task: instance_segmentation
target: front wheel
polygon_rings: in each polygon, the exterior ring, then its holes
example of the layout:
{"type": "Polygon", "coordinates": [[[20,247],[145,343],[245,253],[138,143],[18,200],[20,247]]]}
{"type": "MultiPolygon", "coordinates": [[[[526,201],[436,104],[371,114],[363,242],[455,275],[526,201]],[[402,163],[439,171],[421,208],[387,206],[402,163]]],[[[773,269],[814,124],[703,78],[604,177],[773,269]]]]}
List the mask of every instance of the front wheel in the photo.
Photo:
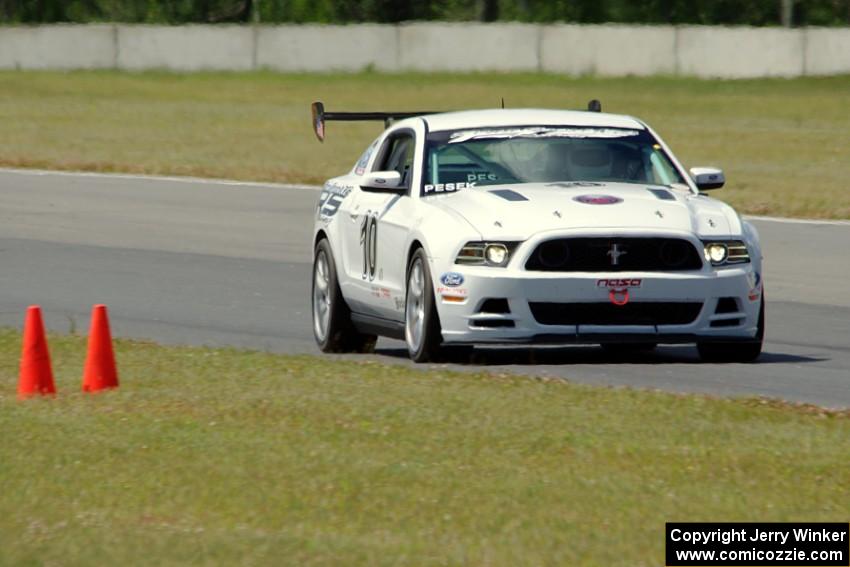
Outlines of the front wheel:
{"type": "Polygon", "coordinates": [[[316,247],[313,268],[312,291],[312,307],[314,336],[319,347],[324,352],[332,353],[347,352],[373,352],[377,337],[373,335],[366,335],[358,332],[351,321],[351,315],[340,290],[334,261],[330,246],[326,239],[322,239],[316,247]]]}
{"type": "Polygon", "coordinates": [[[410,357],[415,362],[426,362],[435,360],[439,357],[442,340],[441,328],[436,308],[432,282],[425,252],[420,248],[413,255],[407,269],[407,284],[405,310],[405,339],[410,357]]]}
{"type": "Polygon", "coordinates": [[[708,362],[751,362],[756,360],[761,354],[765,329],[765,306],[764,295],[762,291],[762,297],[759,314],[757,332],[754,340],[750,342],[734,343],[698,343],[697,347],[701,360],[708,362]]]}

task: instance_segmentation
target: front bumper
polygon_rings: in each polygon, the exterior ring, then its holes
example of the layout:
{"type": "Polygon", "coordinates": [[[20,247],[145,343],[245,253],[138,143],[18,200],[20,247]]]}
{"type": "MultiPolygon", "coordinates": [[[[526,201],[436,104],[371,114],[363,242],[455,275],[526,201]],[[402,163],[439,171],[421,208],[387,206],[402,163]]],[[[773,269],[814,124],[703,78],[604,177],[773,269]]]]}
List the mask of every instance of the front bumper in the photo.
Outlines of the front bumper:
{"type": "MultiPolygon", "coordinates": [[[[739,266],[690,272],[555,273],[471,266],[433,266],[435,297],[445,344],[546,344],[648,342],[671,344],[702,342],[746,342],[756,340],[761,294],[761,283],[752,263],[739,266]],[[684,324],[617,324],[616,307],[611,307],[611,289],[619,288],[599,281],[614,279],[620,280],[640,280],[639,286],[629,287],[628,304],[700,304],[692,321],[684,324]],[[596,304],[613,316],[603,324],[542,324],[533,312],[530,303],[555,304],[571,303],[596,304]],[[509,313],[481,312],[487,299],[507,300],[509,313]],[[453,287],[444,286],[439,276],[447,271],[463,274],[463,284],[453,287]]],[[[614,298],[621,302],[625,297],[619,292],[614,298]]],[[[594,312],[591,304],[584,312],[594,312]]]]}

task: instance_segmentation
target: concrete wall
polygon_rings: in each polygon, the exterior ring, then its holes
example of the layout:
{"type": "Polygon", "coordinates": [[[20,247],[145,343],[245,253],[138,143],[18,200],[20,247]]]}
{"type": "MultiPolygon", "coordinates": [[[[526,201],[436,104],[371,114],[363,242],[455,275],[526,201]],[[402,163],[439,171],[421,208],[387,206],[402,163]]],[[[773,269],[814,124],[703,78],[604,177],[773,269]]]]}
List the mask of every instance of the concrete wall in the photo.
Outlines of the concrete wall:
{"type": "Polygon", "coordinates": [[[507,23],[482,24],[470,23],[419,23],[400,26],[398,63],[401,70],[442,71],[536,71],[539,67],[538,51],[540,31],[539,26],[529,24],[507,23]]]}
{"type": "Polygon", "coordinates": [[[767,77],[794,77],[804,74],[804,30],[769,28],[758,29],[697,26],[679,28],[676,54],[678,74],[695,76],[734,78],[767,77]]]}
{"type": "Polygon", "coordinates": [[[625,26],[603,25],[586,26],[578,25],[551,25],[544,27],[540,51],[540,68],[545,71],[573,75],[591,74],[605,76],[622,76],[626,75],[643,76],[675,73],[676,28],[668,26],[625,26]]]}
{"type": "Polygon", "coordinates": [[[254,31],[249,27],[231,25],[217,26],[200,25],[174,26],[130,26],[118,25],[117,30],[117,68],[135,70],[157,68],[164,68],[182,71],[215,70],[250,70],[255,67],[254,54],[254,31]]]}
{"type": "Polygon", "coordinates": [[[628,76],[679,75],[709,78],[787,77],[850,73],[850,28],[803,28],[799,29],[695,26],[541,25],[511,23],[409,23],[397,25],[368,24],[345,26],[301,25],[265,26],[205,25],[172,26],[99,25],[0,26],[0,69],[72,69],[76,68],[169,69],[178,71],[271,69],[281,71],[356,71],[369,68],[385,71],[538,71],[574,75],[628,76]]]}
{"type": "Polygon", "coordinates": [[[115,40],[116,36],[115,27],[110,25],[67,26],[63,25],[47,25],[35,27],[0,27],[0,68],[9,69],[85,69],[110,68],[116,65],[115,40]]]}
{"type": "Polygon", "coordinates": [[[281,26],[262,26],[257,28],[257,67],[283,71],[314,71],[359,70],[369,67],[379,70],[392,71],[398,69],[398,31],[395,25],[364,24],[355,26],[289,25],[281,26]]]}
{"type": "Polygon", "coordinates": [[[806,32],[805,52],[806,74],[815,75],[850,74],[850,32],[846,29],[809,28],[806,32]]]}

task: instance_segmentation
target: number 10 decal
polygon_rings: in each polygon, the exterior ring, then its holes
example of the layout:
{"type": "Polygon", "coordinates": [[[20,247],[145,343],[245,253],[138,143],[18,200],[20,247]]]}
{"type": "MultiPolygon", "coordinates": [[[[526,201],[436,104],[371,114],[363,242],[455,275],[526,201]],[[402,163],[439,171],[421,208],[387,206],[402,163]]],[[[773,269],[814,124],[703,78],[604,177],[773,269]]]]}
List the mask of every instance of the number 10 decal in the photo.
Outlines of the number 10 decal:
{"type": "Polygon", "coordinates": [[[365,214],[361,224],[360,231],[360,242],[363,248],[363,268],[362,279],[374,280],[376,271],[377,233],[378,226],[377,221],[377,214],[369,213],[365,214]]]}

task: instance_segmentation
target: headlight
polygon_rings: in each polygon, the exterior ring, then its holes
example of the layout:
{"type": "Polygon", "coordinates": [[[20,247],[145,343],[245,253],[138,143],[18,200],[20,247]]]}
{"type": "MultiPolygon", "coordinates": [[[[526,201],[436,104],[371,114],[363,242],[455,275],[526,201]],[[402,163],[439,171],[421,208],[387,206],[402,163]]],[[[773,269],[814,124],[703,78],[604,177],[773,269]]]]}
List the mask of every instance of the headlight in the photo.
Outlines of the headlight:
{"type": "Polygon", "coordinates": [[[718,266],[731,264],[746,263],[750,262],[749,252],[744,242],[735,240],[736,241],[704,241],[704,253],[706,260],[714,266],[718,266]]]}
{"type": "Polygon", "coordinates": [[[468,242],[462,247],[457,256],[455,262],[456,264],[483,265],[498,267],[503,267],[507,265],[510,259],[511,254],[518,244],[509,242],[468,242]]]}
{"type": "Polygon", "coordinates": [[[503,244],[488,244],[485,249],[485,258],[487,262],[496,265],[503,265],[507,263],[508,257],[508,252],[507,247],[503,244]]]}
{"type": "Polygon", "coordinates": [[[727,256],[727,249],[725,245],[721,243],[711,243],[705,246],[705,254],[706,260],[710,261],[713,264],[719,264],[723,263],[727,256]]]}

